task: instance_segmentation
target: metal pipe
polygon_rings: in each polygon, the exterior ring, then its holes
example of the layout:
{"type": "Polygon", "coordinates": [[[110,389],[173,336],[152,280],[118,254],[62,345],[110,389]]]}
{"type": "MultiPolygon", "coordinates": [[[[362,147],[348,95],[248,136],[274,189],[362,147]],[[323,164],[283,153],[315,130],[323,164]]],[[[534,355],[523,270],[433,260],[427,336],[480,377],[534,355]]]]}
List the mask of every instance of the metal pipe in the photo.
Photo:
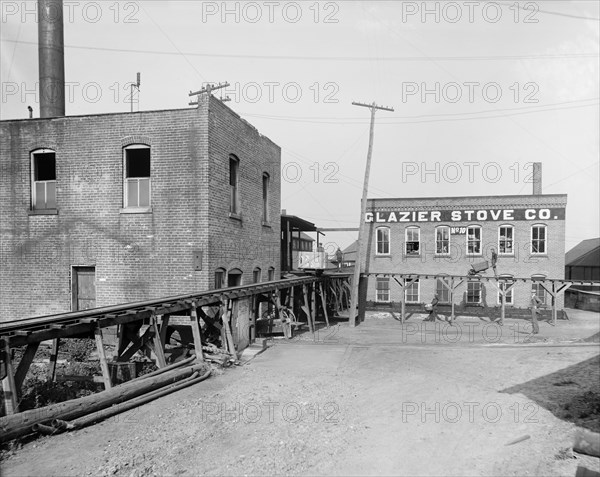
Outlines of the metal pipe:
{"type": "Polygon", "coordinates": [[[37,4],[38,10],[38,49],[39,71],[40,111],[40,117],[45,118],[65,116],[65,89],[64,56],[63,7],[62,0],[38,0],[37,4]]]}

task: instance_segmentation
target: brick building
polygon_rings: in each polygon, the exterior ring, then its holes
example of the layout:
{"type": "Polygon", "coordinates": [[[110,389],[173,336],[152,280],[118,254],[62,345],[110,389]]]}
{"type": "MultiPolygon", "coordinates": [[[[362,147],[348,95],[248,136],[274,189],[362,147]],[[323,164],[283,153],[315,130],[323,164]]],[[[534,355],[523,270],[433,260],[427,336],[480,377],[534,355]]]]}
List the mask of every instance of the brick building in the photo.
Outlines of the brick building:
{"type": "Polygon", "coordinates": [[[202,95],[197,108],[4,121],[0,122],[0,239],[0,320],[9,320],[206,290],[215,287],[251,283],[280,277],[280,148],[212,95],[202,95]]]}
{"type": "MultiPolygon", "coordinates": [[[[567,195],[536,195],[427,198],[369,199],[365,221],[368,227],[365,271],[371,273],[433,274],[466,275],[473,264],[491,260],[492,248],[498,253],[497,272],[520,278],[541,277],[564,279],[565,251],[565,212],[567,195]]],[[[496,306],[501,303],[498,291],[494,284],[472,280],[464,283],[455,291],[454,300],[455,304],[481,306],[496,306]]],[[[440,303],[449,303],[449,293],[439,279],[423,279],[406,287],[406,303],[429,303],[437,292],[440,303]]],[[[367,302],[373,305],[379,303],[399,302],[401,290],[392,278],[371,276],[368,281],[367,302]]],[[[528,282],[519,282],[507,297],[507,306],[529,307],[532,290],[547,304],[551,300],[541,285],[528,282]]],[[[489,268],[481,276],[494,277],[493,269],[489,268]]],[[[563,308],[562,294],[557,300],[557,307],[563,308]]]]}

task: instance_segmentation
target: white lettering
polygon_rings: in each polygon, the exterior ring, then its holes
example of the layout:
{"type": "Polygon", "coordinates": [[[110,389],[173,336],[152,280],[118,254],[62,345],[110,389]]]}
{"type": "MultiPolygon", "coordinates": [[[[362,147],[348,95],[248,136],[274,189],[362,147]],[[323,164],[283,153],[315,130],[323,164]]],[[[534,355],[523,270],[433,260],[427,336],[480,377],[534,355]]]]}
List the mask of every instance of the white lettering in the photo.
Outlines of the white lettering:
{"type": "Polygon", "coordinates": [[[536,211],[533,209],[527,209],[525,212],[525,219],[527,220],[531,220],[536,218],[536,211]]]}

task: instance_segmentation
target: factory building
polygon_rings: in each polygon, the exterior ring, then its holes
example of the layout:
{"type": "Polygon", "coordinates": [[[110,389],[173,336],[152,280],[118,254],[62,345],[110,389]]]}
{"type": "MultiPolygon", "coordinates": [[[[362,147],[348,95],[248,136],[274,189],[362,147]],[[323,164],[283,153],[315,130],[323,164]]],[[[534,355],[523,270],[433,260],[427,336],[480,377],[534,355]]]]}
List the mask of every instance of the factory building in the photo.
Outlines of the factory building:
{"type": "MultiPolygon", "coordinates": [[[[364,219],[368,232],[365,271],[369,273],[452,275],[468,276],[470,270],[487,261],[489,266],[479,274],[484,277],[508,275],[518,278],[564,278],[565,254],[565,215],[567,195],[542,195],[539,187],[534,184],[535,195],[460,197],[369,199],[364,219]],[[497,254],[496,271],[491,266],[493,251],[497,254]]],[[[490,281],[466,280],[454,293],[454,304],[465,306],[492,307],[500,305],[501,301],[498,290],[490,281]]],[[[406,287],[405,298],[407,304],[430,303],[436,293],[441,304],[449,302],[449,290],[442,284],[443,277],[417,280],[406,287]]],[[[391,277],[369,276],[366,303],[371,306],[400,302],[402,290],[391,277]]],[[[521,308],[529,307],[532,291],[544,302],[550,306],[550,298],[541,283],[519,282],[507,295],[506,306],[521,308]]],[[[563,308],[563,295],[557,297],[557,308],[563,308]]]]}
{"type": "Polygon", "coordinates": [[[280,148],[215,97],[201,94],[197,108],[78,116],[66,116],[0,121],[0,239],[0,320],[10,320],[149,299],[278,278],[280,273],[280,148]]]}

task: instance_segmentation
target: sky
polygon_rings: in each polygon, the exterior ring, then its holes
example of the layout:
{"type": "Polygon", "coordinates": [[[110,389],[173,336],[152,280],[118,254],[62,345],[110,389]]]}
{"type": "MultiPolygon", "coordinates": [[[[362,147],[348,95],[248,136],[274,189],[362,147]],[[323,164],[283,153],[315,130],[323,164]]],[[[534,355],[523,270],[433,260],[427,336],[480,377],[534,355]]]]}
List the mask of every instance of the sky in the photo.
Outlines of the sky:
{"type": "MultiPolygon", "coordinates": [[[[353,102],[393,108],[377,111],[368,197],[429,197],[532,194],[532,162],[543,163],[543,194],[567,194],[566,252],[582,240],[600,236],[599,1],[478,2],[324,1],[207,2],[185,1],[65,1],[65,73],[67,85],[66,115],[130,111],[130,85],[141,72],[140,90],[134,94],[134,110],[187,108],[191,93],[210,83],[230,83],[213,95],[231,98],[226,104],[282,148],[282,208],[323,228],[358,227],[369,135],[370,110],[353,102]]],[[[0,119],[27,118],[30,104],[39,117],[36,1],[1,1],[0,45],[2,93],[0,119]]],[[[356,232],[328,232],[323,241],[329,251],[348,246],[357,236],[356,232]]]]}

